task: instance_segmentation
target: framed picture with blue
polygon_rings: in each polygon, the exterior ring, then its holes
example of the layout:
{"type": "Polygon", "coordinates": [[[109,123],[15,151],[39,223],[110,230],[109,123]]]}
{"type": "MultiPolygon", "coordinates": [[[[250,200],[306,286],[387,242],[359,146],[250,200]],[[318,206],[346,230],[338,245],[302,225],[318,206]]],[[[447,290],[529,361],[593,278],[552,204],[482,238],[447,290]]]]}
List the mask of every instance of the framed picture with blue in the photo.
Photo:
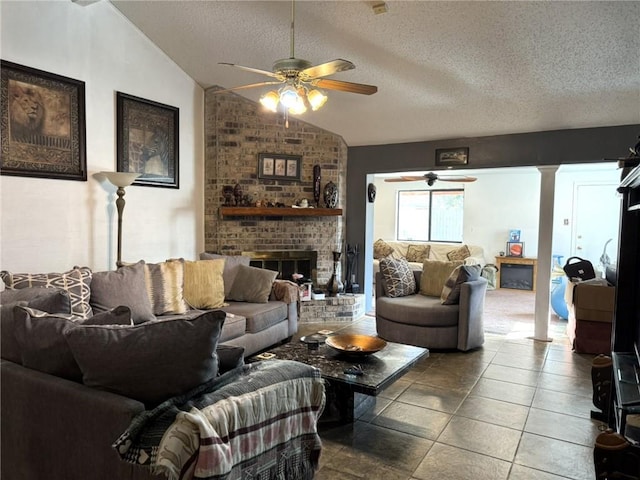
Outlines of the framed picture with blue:
{"type": "Polygon", "coordinates": [[[117,115],[117,171],[142,174],[135,180],[134,185],[139,185],[172,188],[179,188],[179,109],[175,107],[116,91],[117,115]]]}

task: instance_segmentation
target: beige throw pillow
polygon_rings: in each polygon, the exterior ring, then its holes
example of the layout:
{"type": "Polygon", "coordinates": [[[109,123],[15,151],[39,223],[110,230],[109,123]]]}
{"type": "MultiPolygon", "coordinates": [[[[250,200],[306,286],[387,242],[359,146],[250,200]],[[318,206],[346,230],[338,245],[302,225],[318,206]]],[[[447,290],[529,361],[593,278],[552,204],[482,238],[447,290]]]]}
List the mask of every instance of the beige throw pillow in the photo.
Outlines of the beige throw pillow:
{"type": "Polygon", "coordinates": [[[420,294],[428,296],[440,297],[445,283],[455,268],[463,263],[460,261],[448,261],[450,262],[432,260],[428,260],[423,263],[423,269],[420,284],[420,294]]]}
{"type": "Polygon", "coordinates": [[[225,294],[224,289],[223,272],[225,264],[225,259],[218,259],[214,260],[184,261],[184,299],[191,307],[199,309],[213,309],[225,306],[224,299],[225,294]]]}
{"type": "Polygon", "coordinates": [[[406,258],[408,262],[414,262],[421,263],[427,260],[429,256],[431,245],[420,245],[410,244],[407,249],[406,258]]]}
{"type": "Polygon", "coordinates": [[[166,262],[144,265],[147,291],[153,310],[154,315],[175,314],[184,314],[190,309],[184,300],[184,261],[180,260],[172,260],[166,262]]]}
{"type": "Polygon", "coordinates": [[[462,261],[471,256],[471,253],[467,245],[462,245],[462,246],[447,253],[447,258],[451,261],[458,261],[456,260],[462,261]]]}
{"type": "Polygon", "coordinates": [[[381,259],[386,257],[390,255],[394,252],[394,249],[382,239],[378,239],[374,244],[374,259],[381,259]]]}

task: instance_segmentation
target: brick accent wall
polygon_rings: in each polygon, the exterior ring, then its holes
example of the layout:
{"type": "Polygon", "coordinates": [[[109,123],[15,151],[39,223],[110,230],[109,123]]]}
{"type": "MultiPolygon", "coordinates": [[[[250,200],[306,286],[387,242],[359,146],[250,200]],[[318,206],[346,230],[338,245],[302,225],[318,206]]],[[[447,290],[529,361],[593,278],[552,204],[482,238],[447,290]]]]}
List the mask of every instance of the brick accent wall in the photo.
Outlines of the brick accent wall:
{"type": "MultiPolygon", "coordinates": [[[[252,217],[219,219],[218,210],[224,203],[222,186],[239,184],[245,194],[256,200],[279,202],[289,206],[304,197],[313,205],[313,165],[320,164],[322,189],[331,180],[338,186],[339,196],[338,207],[345,211],[347,146],[340,136],[291,117],[287,128],[282,114],[264,112],[261,105],[233,93],[213,94],[220,87],[213,87],[205,90],[205,247],[207,251],[225,254],[238,254],[243,251],[278,250],[314,250],[318,252],[317,272],[313,283],[323,287],[331,276],[333,268],[332,251],[341,246],[344,239],[344,217],[252,217]],[[258,179],[258,153],[273,153],[302,156],[301,182],[294,182],[258,179]]],[[[305,118],[313,121],[313,112],[308,112],[305,118]]],[[[325,206],[321,195],[320,206],[325,206]]]]}

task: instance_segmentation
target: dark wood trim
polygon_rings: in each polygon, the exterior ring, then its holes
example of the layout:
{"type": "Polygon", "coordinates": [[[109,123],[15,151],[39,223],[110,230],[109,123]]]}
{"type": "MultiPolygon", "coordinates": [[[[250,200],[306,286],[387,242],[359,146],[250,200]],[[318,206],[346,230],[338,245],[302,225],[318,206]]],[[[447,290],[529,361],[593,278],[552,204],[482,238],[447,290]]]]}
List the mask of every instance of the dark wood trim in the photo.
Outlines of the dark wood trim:
{"type": "Polygon", "coordinates": [[[242,217],[254,217],[258,216],[265,217],[313,217],[336,216],[342,216],[344,210],[340,209],[320,208],[303,208],[281,207],[219,207],[219,214],[220,218],[235,216],[242,217]]]}

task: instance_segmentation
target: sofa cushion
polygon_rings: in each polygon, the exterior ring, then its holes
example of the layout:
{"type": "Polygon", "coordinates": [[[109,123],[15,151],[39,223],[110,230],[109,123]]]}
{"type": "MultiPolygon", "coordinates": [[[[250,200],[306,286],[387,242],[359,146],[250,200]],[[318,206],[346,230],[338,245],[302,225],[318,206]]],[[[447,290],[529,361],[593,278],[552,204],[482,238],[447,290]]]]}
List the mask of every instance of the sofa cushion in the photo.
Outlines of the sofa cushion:
{"type": "Polygon", "coordinates": [[[467,245],[463,245],[460,247],[452,250],[447,253],[448,260],[453,261],[462,261],[472,255],[467,245]]]}
{"type": "Polygon", "coordinates": [[[175,260],[153,264],[144,264],[145,271],[147,292],[151,303],[154,315],[175,314],[182,314],[187,312],[189,308],[184,299],[184,262],[180,260],[175,260]]]}
{"type": "Polygon", "coordinates": [[[184,299],[192,308],[203,309],[215,309],[224,306],[225,291],[224,290],[223,271],[225,263],[224,259],[219,259],[215,260],[184,261],[184,299]]]}
{"type": "Polygon", "coordinates": [[[104,312],[120,305],[126,305],[131,309],[134,325],[155,319],[151,303],[147,292],[145,276],[144,261],[135,264],[123,266],[114,271],[94,272],[91,285],[91,306],[95,312],[104,312]]]}
{"type": "Polygon", "coordinates": [[[374,254],[373,252],[374,259],[381,259],[391,255],[394,251],[393,247],[388,244],[382,239],[379,239],[374,242],[374,254]]]}
{"type": "Polygon", "coordinates": [[[399,298],[383,297],[376,300],[376,314],[395,322],[409,325],[439,327],[453,327],[458,325],[459,311],[458,305],[442,305],[439,297],[430,297],[418,294],[399,298]]]}
{"type": "Polygon", "coordinates": [[[276,271],[243,265],[239,265],[228,299],[240,302],[263,303],[267,303],[275,280],[278,274],[276,271]]]}
{"type": "Polygon", "coordinates": [[[382,273],[386,286],[386,292],[388,297],[402,297],[416,293],[416,284],[413,272],[405,258],[395,259],[387,257],[380,260],[380,272],[382,273]]]}
{"type": "Polygon", "coordinates": [[[218,371],[218,361],[215,353],[220,333],[226,314],[219,310],[205,312],[194,319],[158,320],[128,327],[108,326],[80,326],[66,331],[66,337],[75,358],[81,368],[83,381],[88,386],[106,390],[138,400],[149,406],[156,405],[173,396],[183,393],[215,377],[218,371]]]}
{"type": "Polygon", "coordinates": [[[39,274],[23,273],[13,273],[6,271],[0,272],[0,276],[8,289],[22,289],[32,287],[40,287],[59,288],[67,291],[71,300],[71,308],[73,314],[82,318],[89,318],[93,313],[90,304],[90,287],[92,276],[92,271],[87,267],[74,267],[73,269],[62,273],[43,273],[39,274]]]}
{"type": "Polygon", "coordinates": [[[284,302],[276,301],[271,301],[267,303],[230,302],[224,311],[245,317],[246,321],[246,333],[256,333],[275,325],[287,318],[288,314],[288,307],[284,302]]]}
{"type": "Polygon", "coordinates": [[[406,258],[408,262],[415,262],[422,263],[428,259],[431,247],[430,245],[424,245],[410,244],[407,249],[406,258]]]}
{"type": "Polygon", "coordinates": [[[215,254],[204,252],[200,254],[200,260],[225,259],[223,275],[225,298],[229,298],[229,294],[238,271],[238,267],[241,265],[248,266],[250,265],[251,258],[246,256],[236,255],[232,256],[215,254]]]}
{"type": "Polygon", "coordinates": [[[236,303],[232,302],[223,308],[226,313],[226,318],[220,335],[219,342],[223,342],[243,336],[247,332],[246,323],[246,319],[243,315],[238,315],[228,311],[230,307],[236,303]]]}
{"type": "Polygon", "coordinates": [[[469,266],[465,265],[460,265],[453,270],[449,277],[445,282],[440,297],[442,304],[448,305],[457,304],[459,303],[460,292],[462,283],[476,280],[480,277],[481,267],[480,265],[473,265],[469,266]]]}
{"type": "Polygon", "coordinates": [[[420,289],[419,293],[427,296],[440,297],[444,285],[453,270],[458,266],[462,264],[462,261],[446,261],[428,260],[423,263],[422,273],[420,279],[420,289]]]}
{"type": "Polygon", "coordinates": [[[71,314],[71,301],[67,292],[57,288],[31,287],[17,290],[5,290],[0,293],[0,353],[3,358],[21,364],[21,358],[20,347],[15,335],[15,317],[14,306],[20,306],[30,307],[45,312],[71,314]]]}
{"type": "Polygon", "coordinates": [[[81,381],[81,373],[64,336],[64,332],[80,325],[131,325],[131,310],[125,306],[119,306],[109,311],[100,313],[86,319],[64,314],[51,314],[30,308],[18,306],[14,311],[15,335],[20,348],[21,362],[25,367],[71,380],[81,381]]]}

